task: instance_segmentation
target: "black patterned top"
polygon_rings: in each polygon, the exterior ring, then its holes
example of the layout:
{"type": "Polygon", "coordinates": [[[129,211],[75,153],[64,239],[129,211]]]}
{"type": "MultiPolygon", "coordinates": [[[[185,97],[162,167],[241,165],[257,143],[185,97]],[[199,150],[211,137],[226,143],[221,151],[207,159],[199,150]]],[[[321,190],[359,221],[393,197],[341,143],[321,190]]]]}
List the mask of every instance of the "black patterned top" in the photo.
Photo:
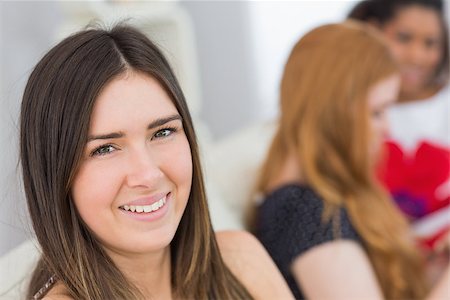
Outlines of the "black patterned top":
{"type": "Polygon", "coordinates": [[[303,185],[292,184],[281,187],[269,194],[260,205],[258,213],[256,236],[260,240],[271,256],[280,270],[294,295],[298,299],[305,299],[291,272],[291,265],[295,259],[313,247],[338,238],[354,240],[362,244],[362,241],[353,227],[345,209],[341,209],[337,224],[333,222],[322,223],[322,215],[324,206],[323,199],[310,188],[303,185]],[[338,225],[334,227],[333,223],[338,225]]]}

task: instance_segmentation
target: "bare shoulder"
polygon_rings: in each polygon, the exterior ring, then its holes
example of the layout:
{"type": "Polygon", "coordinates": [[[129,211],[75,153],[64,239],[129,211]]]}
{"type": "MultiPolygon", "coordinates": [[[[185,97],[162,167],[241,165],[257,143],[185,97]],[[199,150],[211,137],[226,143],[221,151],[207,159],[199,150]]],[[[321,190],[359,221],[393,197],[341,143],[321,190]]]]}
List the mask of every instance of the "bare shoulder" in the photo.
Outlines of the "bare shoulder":
{"type": "Polygon", "coordinates": [[[302,286],[302,291],[308,299],[382,299],[382,293],[368,256],[360,244],[351,240],[338,240],[325,243],[312,248],[296,258],[291,266],[292,272],[297,281],[302,286]]]}
{"type": "Polygon", "coordinates": [[[42,299],[43,300],[75,300],[69,295],[68,295],[67,291],[64,285],[60,283],[57,282],[48,292],[42,299]]]}
{"type": "Polygon", "coordinates": [[[256,238],[250,233],[243,231],[223,231],[216,233],[216,237],[220,251],[226,265],[231,271],[244,285],[249,291],[255,299],[294,299],[285,281],[272,260],[264,248],[256,238]]]}
{"type": "Polygon", "coordinates": [[[222,257],[229,268],[233,271],[237,271],[242,272],[249,271],[254,274],[253,270],[248,270],[250,266],[257,265],[261,265],[261,263],[269,268],[276,267],[275,265],[266,251],[259,241],[251,233],[244,231],[223,231],[215,233],[222,257]]]}
{"type": "Polygon", "coordinates": [[[216,238],[219,245],[221,251],[224,251],[223,256],[229,252],[239,251],[251,249],[258,249],[263,247],[256,238],[250,233],[246,231],[231,230],[229,231],[224,231],[216,232],[216,238]]]}
{"type": "Polygon", "coordinates": [[[75,300],[72,297],[64,295],[48,295],[44,296],[45,297],[41,299],[43,300],[75,300]]]}

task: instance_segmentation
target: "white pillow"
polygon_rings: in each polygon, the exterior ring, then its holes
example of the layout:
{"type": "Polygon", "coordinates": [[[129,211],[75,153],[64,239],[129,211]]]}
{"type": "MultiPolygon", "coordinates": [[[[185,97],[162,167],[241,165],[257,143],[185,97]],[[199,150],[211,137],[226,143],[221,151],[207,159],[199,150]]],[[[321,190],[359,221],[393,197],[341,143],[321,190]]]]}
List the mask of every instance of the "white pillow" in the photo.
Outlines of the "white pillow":
{"type": "MultiPolygon", "coordinates": [[[[231,210],[234,216],[239,222],[243,229],[243,221],[244,211],[253,191],[259,172],[262,163],[266,156],[276,129],[276,122],[265,122],[253,125],[237,132],[213,145],[210,153],[205,153],[207,164],[205,178],[212,183],[222,199],[231,210]]],[[[213,223],[218,214],[212,210],[213,223]]]]}
{"type": "Polygon", "coordinates": [[[0,299],[4,300],[23,299],[25,294],[28,283],[31,278],[31,273],[37,263],[40,256],[40,251],[35,240],[27,240],[4,255],[0,257],[0,299]]]}

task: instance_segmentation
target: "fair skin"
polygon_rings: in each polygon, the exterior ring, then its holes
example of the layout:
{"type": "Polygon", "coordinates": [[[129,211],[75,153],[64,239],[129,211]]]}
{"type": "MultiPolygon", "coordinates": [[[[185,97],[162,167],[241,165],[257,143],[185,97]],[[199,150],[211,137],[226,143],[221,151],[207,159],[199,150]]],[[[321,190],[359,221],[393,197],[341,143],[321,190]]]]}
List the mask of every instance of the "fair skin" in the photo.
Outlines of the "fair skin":
{"type": "Polygon", "coordinates": [[[256,238],[247,232],[228,231],[215,234],[223,258],[225,263],[255,299],[294,299],[287,284],[284,280],[281,274],[267,252],[256,238]]]}
{"type": "MultiPolygon", "coordinates": [[[[180,115],[169,97],[156,80],[148,76],[131,71],[107,84],[97,99],[93,110],[89,132],[89,138],[80,168],[75,177],[72,189],[73,200],[82,219],[100,242],[109,256],[130,281],[138,287],[147,299],[171,299],[175,297],[172,293],[171,279],[170,244],[176,231],[188,201],[192,179],[192,161],[189,142],[184,132],[180,115]]],[[[217,233],[220,250],[228,267],[257,299],[292,298],[289,291],[280,274],[261,245],[249,234],[237,232],[217,233]],[[250,276],[252,270],[258,270],[259,276],[250,276]],[[258,284],[262,289],[254,289],[253,283],[258,284]]],[[[69,299],[63,285],[59,283],[43,299],[69,299]]]]}
{"type": "Polygon", "coordinates": [[[389,47],[400,66],[402,85],[399,102],[425,99],[435,94],[442,87],[433,82],[437,68],[442,60],[443,52],[443,32],[438,13],[432,9],[418,5],[409,5],[398,10],[395,16],[385,24],[381,28],[387,39],[389,47]]]}
{"type": "Polygon", "coordinates": [[[369,147],[369,151],[373,157],[378,153],[389,132],[389,127],[387,115],[387,111],[396,100],[400,86],[400,77],[398,74],[394,74],[382,80],[379,83],[374,85],[369,91],[368,96],[369,118],[371,133],[371,143],[369,147]]]}
{"type": "MultiPolygon", "coordinates": [[[[360,244],[352,240],[335,240],[321,244],[310,249],[296,258],[291,265],[291,271],[306,298],[323,300],[330,299],[383,299],[383,295],[367,253],[360,244]]],[[[385,116],[385,111],[396,98],[400,84],[400,79],[398,75],[394,74],[380,81],[369,90],[367,98],[370,118],[370,124],[372,140],[371,147],[379,149],[388,127],[385,116]]],[[[284,164],[280,176],[269,185],[270,189],[274,189],[286,184],[294,182],[304,182],[304,177],[299,166],[299,162],[294,152],[290,152],[284,164]]],[[[448,292],[449,270],[441,280],[428,299],[444,299],[448,292]]]]}

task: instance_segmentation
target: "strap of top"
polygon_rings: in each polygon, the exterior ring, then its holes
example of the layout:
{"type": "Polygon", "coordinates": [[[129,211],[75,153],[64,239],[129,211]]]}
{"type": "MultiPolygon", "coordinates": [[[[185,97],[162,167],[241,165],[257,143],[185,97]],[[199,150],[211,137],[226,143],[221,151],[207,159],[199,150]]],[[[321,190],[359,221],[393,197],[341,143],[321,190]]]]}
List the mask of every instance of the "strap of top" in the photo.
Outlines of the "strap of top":
{"type": "Polygon", "coordinates": [[[38,300],[42,298],[50,289],[54,284],[56,281],[56,275],[52,275],[44,285],[42,288],[40,288],[38,292],[33,296],[32,300],[38,300]]]}

